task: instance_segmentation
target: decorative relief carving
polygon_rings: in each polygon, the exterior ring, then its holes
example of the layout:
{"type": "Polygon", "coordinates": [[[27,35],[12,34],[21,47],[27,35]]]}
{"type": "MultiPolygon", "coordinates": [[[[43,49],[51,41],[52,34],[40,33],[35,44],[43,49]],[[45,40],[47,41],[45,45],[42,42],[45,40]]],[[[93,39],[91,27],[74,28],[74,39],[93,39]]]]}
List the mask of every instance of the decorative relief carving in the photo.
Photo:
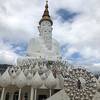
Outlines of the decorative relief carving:
{"type": "Polygon", "coordinates": [[[97,87],[95,77],[89,72],[84,69],[77,68],[79,69],[70,69],[67,73],[66,71],[66,76],[64,82],[64,87],[65,91],[69,96],[71,100],[92,100],[96,92],[96,85],[97,87]]]}

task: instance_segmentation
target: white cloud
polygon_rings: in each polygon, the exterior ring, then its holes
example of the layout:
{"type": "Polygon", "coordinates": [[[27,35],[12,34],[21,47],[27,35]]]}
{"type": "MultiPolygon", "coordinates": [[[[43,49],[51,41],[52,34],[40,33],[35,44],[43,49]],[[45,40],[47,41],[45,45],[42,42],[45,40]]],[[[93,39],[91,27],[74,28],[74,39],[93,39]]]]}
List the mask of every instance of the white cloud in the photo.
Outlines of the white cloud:
{"type": "MultiPolygon", "coordinates": [[[[75,1],[71,0],[67,0],[67,1],[63,2],[63,6],[61,7],[72,9],[70,10],[80,12],[80,15],[75,19],[73,23],[67,23],[67,22],[63,24],[64,23],[62,23],[57,24],[56,22],[57,26],[55,26],[55,38],[57,35],[58,40],[62,41],[66,43],[66,42],[72,45],[70,47],[69,49],[70,51],[70,48],[73,48],[77,50],[82,55],[84,59],[81,62],[81,63],[84,62],[84,64],[93,63],[97,60],[97,61],[99,60],[100,62],[100,45],[99,47],[100,41],[100,19],[99,21],[100,16],[99,11],[100,13],[100,1],[98,0],[73,0],[75,1]],[[65,3],[66,5],[66,2],[70,5],[68,5],[64,6],[65,3]],[[73,5],[75,6],[72,6],[73,5]],[[58,29],[60,30],[57,30],[58,29]]],[[[68,51],[67,53],[69,53],[68,51]]],[[[80,64],[80,61],[79,62],[80,64]]]]}
{"type": "Polygon", "coordinates": [[[10,51],[0,51],[0,63],[3,64],[15,64],[16,62],[17,56],[18,55],[10,51]]]}
{"type": "Polygon", "coordinates": [[[16,62],[16,60],[18,56],[15,52],[14,54],[14,52],[11,48],[13,47],[9,44],[6,44],[2,42],[4,41],[0,41],[0,63],[3,64],[15,64],[16,62]]]}

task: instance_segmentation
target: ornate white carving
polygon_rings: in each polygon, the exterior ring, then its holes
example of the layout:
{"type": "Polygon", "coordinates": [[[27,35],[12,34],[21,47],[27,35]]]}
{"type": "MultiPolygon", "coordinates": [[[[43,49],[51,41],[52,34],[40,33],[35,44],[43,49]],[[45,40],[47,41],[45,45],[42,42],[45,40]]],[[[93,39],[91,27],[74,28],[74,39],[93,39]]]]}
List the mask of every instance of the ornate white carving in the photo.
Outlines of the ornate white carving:
{"type": "Polygon", "coordinates": [[[72,100],[84,100],[82,99],[88,100],[92,100],[94,95],[95,95],[96,91],[96,81],[94,80],[94,76],[89,72],[83,69],[77,68],[79,69],[73,69],[69,70],[69,74],[66,74],[66,78],[64,83],[64,87],[66,92],[72,100]],[[85,84],[84,85],[84,86],[81,85],[85,84]],[[80,79],[81,76],[81,81],[80,79]]]}
{"type": "Polygon", "coordinates": [[[6,86],[10,85],[11,82],[9,73],[8,72],[9,67],[3,74],[0,78],[0,86],[4,87],[8,87],[6,86]]]}
{"type": "Polygon", "coordinates": [[[26,78],[22,70],[21,72],[16,78],[16,83],[17,87],[21,88],[25,86],[26,84],[26,78]]]}
{"type": "Polygon", "coordinates": [[[41,79],[40,75],[39,75],[38,71],[37,71],[32,79],[32,86],[35,88],[40,88],[42,86],[43,82],[41,79]]]}
{"type": "Polygon", "coordinates": [[[53,75],[51,71],[50,72],[50,73],[48,77],[45,82],[45,86],[50,89],[51,89],[55,88],[57,84],[56,81],[56,80],[53,75]]]}

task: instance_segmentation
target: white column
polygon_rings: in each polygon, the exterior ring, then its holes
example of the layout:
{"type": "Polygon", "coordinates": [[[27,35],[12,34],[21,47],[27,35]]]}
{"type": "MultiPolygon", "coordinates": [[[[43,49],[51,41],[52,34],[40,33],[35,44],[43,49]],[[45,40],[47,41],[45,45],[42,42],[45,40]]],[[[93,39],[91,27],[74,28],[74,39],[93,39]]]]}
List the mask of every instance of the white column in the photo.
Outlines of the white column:
{"type": "Polygon", "coordinates": [[[37,89],[35,89],[35,99],[34,100],[38,99],[37,98],[37,89]]]}
{"type": "Polygon", "coordinates": [[[4,96],[5,88],[2,89],[1,99],[0,100],[3,100],[4,98],[4,96]]]}
{"type": "Polygon", "coordinates": [[[34,95],[34,91],[33,87],[31,87],[31,91],[30,100],[33,100],[34,95]]]}
{"type": "Polygon", "coordinates": [[[10,95],[10,100],[13,100],[14,92],[11,92],[10,95]]]}
{"type": "Polygon", "coordinates": [[[52,90],[50,88],[50,98],[52,94],[52,90]]]}
{"type": "Polygon", "coordinates": [[[5,100],[7,92],[5,89],[3,100],[5,100]]]}
{"type": "Polygon", "coordinates": [[[19,93],[18,100],[22,99],[21,98],[21,87],[19,90],[19,93]]]}

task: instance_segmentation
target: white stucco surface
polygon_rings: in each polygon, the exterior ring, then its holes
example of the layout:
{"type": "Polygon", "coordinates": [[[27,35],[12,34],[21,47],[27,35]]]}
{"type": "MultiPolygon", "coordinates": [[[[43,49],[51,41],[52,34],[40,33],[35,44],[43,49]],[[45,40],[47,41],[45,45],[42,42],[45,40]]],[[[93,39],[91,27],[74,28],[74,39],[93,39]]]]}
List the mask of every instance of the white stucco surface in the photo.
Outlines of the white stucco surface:
{"type": "Polygon", "coordinates": [[[100,92],[96,92],[95,96],[94,96],[93,100],[100,100],[100,92]]]}
{"type": "Polygon", "coordinates": [[[37,38],[32,38],[29,43],[28,45],[27,54],[28,56],[32,57],[37,58],[41,56],[43,58],[47,58],[48,59],[52,58],[53,59],[59,57],[60,57],[60,48],[59,43],[55,40],[53,38],[52,45],[52,49],[49,50],[46,46],[45,41],[40,37],[35,37],[37,38]]]}
{"type": "Polygon", "coordinates": [[[64,90],[60,90],[60,91],[47,99],[48,100],[70,100],[70,99],[67,95],[64,90]]]}

